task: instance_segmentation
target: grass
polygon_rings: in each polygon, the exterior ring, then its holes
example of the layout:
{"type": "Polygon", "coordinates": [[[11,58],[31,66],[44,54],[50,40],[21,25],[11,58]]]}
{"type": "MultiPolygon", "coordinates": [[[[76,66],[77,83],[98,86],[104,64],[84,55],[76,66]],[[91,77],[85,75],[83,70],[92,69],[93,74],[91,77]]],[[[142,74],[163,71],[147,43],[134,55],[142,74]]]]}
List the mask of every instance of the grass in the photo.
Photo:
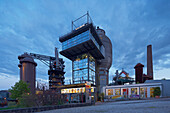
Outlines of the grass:
{"type": "Polygon", "coordinates": [[[108,111],[102,110],[94,110],[94,112],[106,112],[108,111]]]}
{"type": "Polygon", "coordinates": [[[8,107],[0,108],[0,110],[6,110],[10,109],[19,108],[19,106],[16,106],[18,105],[14,102],[9,102],[8,105],[8,107]]]}
{"type": "Polygon", "coordinates": [[[157,108],[154,106],[149,106],[151,107],[147,107],[150,108],[157,108]]]}
{"type": "Polygon", "coordinates": [[[9,106],[11,107],[0,108],[0,110],[5,110],[17,108],[19,107],[15,106],[9,106]]]}

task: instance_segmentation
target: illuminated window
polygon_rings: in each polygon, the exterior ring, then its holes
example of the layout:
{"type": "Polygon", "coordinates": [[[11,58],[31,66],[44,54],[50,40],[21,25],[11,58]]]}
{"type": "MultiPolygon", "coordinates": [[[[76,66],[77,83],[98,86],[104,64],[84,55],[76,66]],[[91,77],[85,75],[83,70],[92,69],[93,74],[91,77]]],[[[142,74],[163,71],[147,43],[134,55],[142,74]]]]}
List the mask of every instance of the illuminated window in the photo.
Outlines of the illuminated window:
{"type": "Polygon", "coordinates": [[[108,95],[113,95],[113,89],[108,89],[108,95]]]}
{"type": "Polygon", "coordinates": [[[90,81],[94,83],[95,81],[95,59],[89,54],[88,56],[88,54],[85,54],[81,55],[77,56],[77,57],[73,62],[73,75],[74,83],[85,83],[85,81],[90,81]],[[88,66],[88,57],[89,55],[89,69],[88,66]],[[88,72],[89,74],[89,80],[88,77],[88,72]]]}
{"type": "Polygon", "coordinates": [[[120,89],[115,89],[115,95],[120,95],[120,89]]]}
{"type": "Polygon", "coordinates": [[[131,88],[131,94],[133,95],[137,95],[137,88],[131,88]]]}

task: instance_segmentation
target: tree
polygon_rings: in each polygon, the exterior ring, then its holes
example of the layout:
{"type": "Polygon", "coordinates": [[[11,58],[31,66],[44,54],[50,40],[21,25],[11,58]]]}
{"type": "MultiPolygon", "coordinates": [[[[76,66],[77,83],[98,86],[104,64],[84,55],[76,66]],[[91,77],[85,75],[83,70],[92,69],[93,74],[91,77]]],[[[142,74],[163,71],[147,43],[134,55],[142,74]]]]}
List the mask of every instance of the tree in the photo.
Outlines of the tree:
{"type": "Polygon", "coordinates": [[[20,81],[15,84],[15,85],[10,88],[12,89],[9,89],[9,91],[11,94],[10,98],[11,97],[13,99],[17,99],[21,98],[23,94],[29,94],[30,92],[30,88],[27,86],[30,85],[25,82],[20,80],[20,81]]]}
{"type": "Polygon", "coordinates": [[[161,80],[166,80],[166,78],[162,78],[161,80]]]}

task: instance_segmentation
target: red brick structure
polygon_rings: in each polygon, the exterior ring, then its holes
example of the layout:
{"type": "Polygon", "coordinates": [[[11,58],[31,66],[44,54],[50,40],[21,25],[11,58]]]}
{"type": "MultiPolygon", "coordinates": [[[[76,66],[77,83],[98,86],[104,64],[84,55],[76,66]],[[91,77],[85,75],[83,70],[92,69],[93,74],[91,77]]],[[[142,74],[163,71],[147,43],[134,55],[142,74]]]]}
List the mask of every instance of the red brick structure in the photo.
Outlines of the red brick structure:
{"type": "Polygon", "coordinates": [[[139,63],[134,67],[135,69],[135,77],[136,83],[143,83],[147,80],[153,80],[153,69],[152,54],[152,45],[148,45],[147,48],[147,75],[145,74],[143,74],[143,69],[144,65],[140,63],[139,63]]]}
{"type": "Polygon", "coordinates": [[[135,82],[138,83],[144,83],[143,78],[143,69],[144,65],[140,63],[139,63],[134,67],[135,69],[135,82]]]}
{"type": "Polygon", "coordinates": [[[153,77],[149,75],[143,74],[143,69],[144,65],[140,63],[139,63],[134,67],[135,69],[135,82],[138,83],[143,83],[147,80],[153,80],[153,77]]]}

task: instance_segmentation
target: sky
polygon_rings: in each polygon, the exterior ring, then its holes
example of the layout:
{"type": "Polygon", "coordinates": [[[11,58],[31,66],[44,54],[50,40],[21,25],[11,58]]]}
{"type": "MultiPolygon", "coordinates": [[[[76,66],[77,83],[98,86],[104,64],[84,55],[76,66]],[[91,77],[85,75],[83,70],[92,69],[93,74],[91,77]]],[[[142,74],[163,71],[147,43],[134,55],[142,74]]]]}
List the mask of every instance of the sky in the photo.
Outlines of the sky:
{"type": "MultiPolygon", "coordinates": [[[[146,67],[147,63],[147,45],[152,44],[153,59],[154,79],[161,79],[163,78],[170,79],[170,0],[0,0],[0,90],[9,88],[19,81],[19,70],[18,65],[19,63],[18,56],[25,52],[45,55],[54,56],[54,48],[57,47],[61,52],[62,48],[62,45],[59,41],[59,37],[71,31],[71,21],[74,20],[83,15],[88,11],[95,25],[105,30],[106,34],[111,40],[113,48],[113,59],[112,66],[110,69],[110,82],[115,73],[116,69],[120,72],[123,68],[133,78],[135,74],[134,66],[138,63],[144,64],[144,73],[147,73],[146,67]]],[[[36,79],[40,82],[48,82],[48,67],[39,61],[35,60],[38,64],[36,72],[36,79]]],[[[61,55],[59,57],[64,59],[66,68],[65,69],[66,73],[65,76],[66,80],[70,80],[72,75],[71,70],[72,68],[71,61],[61,55]]]]}

